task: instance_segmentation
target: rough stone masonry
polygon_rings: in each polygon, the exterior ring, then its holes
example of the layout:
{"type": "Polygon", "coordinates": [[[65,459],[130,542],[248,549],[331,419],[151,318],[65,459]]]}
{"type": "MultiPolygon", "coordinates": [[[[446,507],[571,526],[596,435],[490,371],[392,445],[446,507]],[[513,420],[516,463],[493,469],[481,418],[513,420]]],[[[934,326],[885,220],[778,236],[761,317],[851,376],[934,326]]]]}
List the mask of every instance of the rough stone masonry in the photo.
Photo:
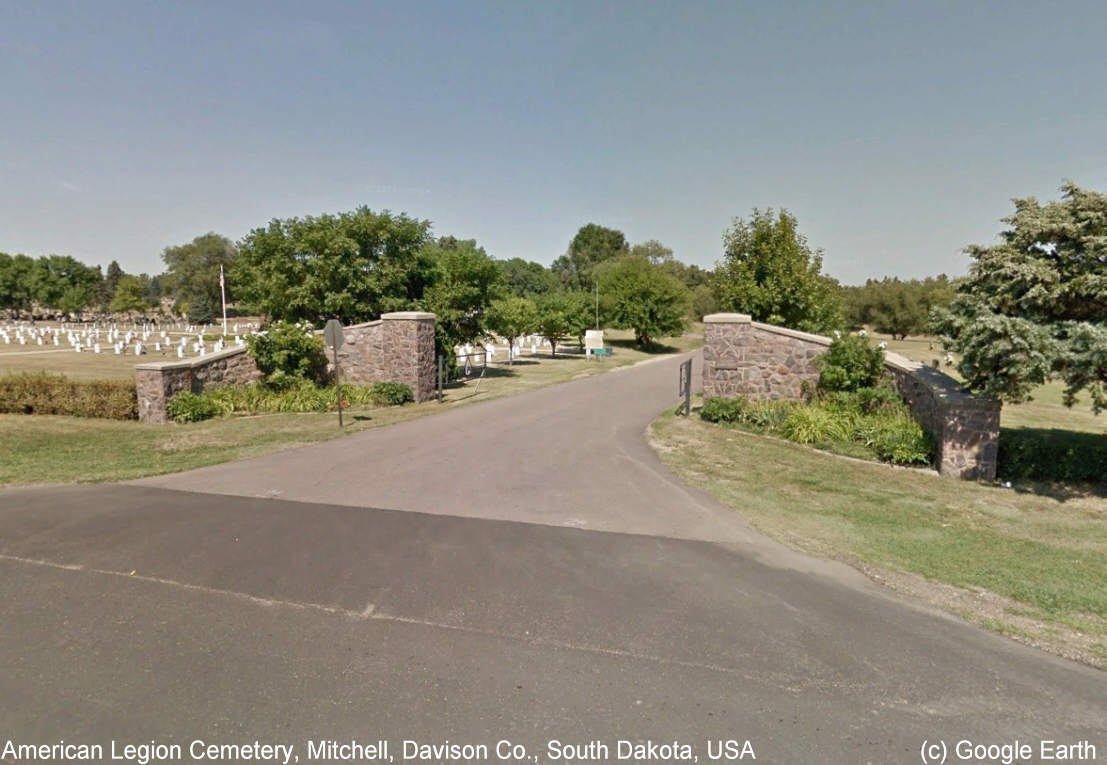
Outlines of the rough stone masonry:
{"type": "MultiPolygon", "coordinates": [[[[797,400],[803,399],[804,382],[814,385],[820,375],[813,362],[832,343],[830,338],[752,321],[751,316],[735,313],[720,313],[706,316],[703,374],[703,397],[797,400]]],[[[887,353],[885,359],[886,372],[922,424],[934,436],[937,447],[940,475],[970,480],[995,480],[998,451],[1000,405],[998,401],[965,393],[957,382],[940,371],[893,353],[887,353]]]]}
{"type": "MultiPolygon", "coordinates": [[[[401,382],[411,387],[416,402],[427,400],[435,394],[435,314],[422,312],[394,312],[384,314],[376,321],[344,328],[345,343],[338,353],[344,381],[359,384],[378,382],[401,382]]],[[[232,348],[205,356],[182,361],[139,364],[134,368],[140,420],[155,423],[168,423],[167,404],[180,391],[200,392],[213,387],[244,384],[261,379],[261,372],[245,348],[232,348]]]]}

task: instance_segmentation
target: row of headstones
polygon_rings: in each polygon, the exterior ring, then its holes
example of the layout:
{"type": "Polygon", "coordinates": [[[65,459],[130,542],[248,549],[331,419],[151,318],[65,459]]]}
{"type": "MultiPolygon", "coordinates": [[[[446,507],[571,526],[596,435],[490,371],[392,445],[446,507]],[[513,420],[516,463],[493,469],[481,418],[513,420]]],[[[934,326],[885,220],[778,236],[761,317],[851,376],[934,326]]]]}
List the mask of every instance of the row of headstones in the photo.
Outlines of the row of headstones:
{"type": "MultiPolygon", "coordinates": [[[[531,335],[518,338],[513,346],[507,346],[507,342],[503,341],[504,351],[508,358],[517,358],[523,355],[528,348],[531,354],[537,354],[540,348],[549,348],[549,342],[545,338],[535,335],[531,335]]],[[[483,355],[488,362],[495,361],[498,349],[492,341],[482,345],[466,344],[454,347],[458,358],[467,358],[483,355]]]]}
{"type": "MultiPolygon", "coordinates": [[[[116,355],[122,355],[132,347],[136,356],[146,354],[152,341],[155,351],[166,354],[174,345],[168,330],[160,330],[160,337],[155,335],[156,330],[146,324],[139,333],[138,325],[124,333],[116,326],[103,329],[94,326],[76,330],[18,325],[14,327],[0,327],[0,340],[7,344],[27,345],[29,341],[38,346],[51,345],[60,347],[63,338],[71,349],[79,353],[86,350],[99,354],[104,350],[104,345],[110,345],[116,355]]],[[[203,357],[207,351],[203,330],[207,330],[206,324],[197,335],[191,346],[193,352],[203,357]]],[[[177,358],[184,358],[189,337],[181,337],[176,347],[177,358]]],[[[223,337],[218,337],[211,350],[217,352],[223,350],[227,345],[223,337]]],[[[241,347],[246,343],[238,333],[234,335],[234,344],[241,347]]],[[[236,323],[235,330],[240,328],[236,323]]]]}

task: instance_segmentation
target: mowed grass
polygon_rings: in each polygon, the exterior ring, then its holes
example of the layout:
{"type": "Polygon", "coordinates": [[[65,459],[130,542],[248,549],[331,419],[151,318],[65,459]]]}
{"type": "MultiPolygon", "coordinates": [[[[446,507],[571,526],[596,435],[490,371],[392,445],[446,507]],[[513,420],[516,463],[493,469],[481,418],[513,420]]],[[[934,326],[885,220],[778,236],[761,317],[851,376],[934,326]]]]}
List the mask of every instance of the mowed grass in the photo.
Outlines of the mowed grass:
{"type": "Polygon", "coordinates": [[[931,591],[929,600],[992,628],[1074,658],[1107,668],[1107,500],[1091,494],[1060,499],[940,478],[929,473],[843,459],[801,446],[701,421],[695,414],[689,418],[664,415],[652,425],[651,436],[660,457],[679,477],[701,487],[742,514],[760,530],[796,548],[867,567],[901,573],[925,583],[939,583],[970,591],[970,598],[952,598],[948,592],[931,591]]]}
{"type": "MultiPolygon", "coordinates": [[[[604,372],[669,353],[691,350],[702,345],[702,337],[688,336],[664,339],[656,353],[646,353],[630,347],[629,333],[607,331],[615,352],[612,357],[588,361],[577,353],[527,355],[510,367],[505,363],[491,364],[481,380],[481,367],[475,367],[470,377],[447,387],[442,405],[435,401],[384,408],[356,408],[346,411],[346,427],[339,431],[336,413],[282,414],[222,418],[185,425],[172,424],[162,425],[53,416],[0,415],[0,485],[111,481],[174,472],[262,454],[437,413],[456,406],[492,399],[604,372]]],[[[49,370],[75,376],[71,366],[56,366],[49,370]]]]}

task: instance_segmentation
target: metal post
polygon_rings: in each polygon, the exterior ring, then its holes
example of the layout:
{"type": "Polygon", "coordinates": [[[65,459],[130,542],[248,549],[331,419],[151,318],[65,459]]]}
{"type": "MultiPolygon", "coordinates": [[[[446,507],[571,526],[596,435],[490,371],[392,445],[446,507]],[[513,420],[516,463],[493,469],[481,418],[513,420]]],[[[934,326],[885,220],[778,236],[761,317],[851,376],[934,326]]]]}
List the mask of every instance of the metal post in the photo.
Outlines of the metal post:
{"type": "Polygon", "coordinates": [[[442,403],[443,399],[444,377],[444,358],[442,355],[438,355],[437,360],[437,395],[438,403],[442,403]]]}
{"type": "Polygon", "coordinates": [[[341,386],[337,353],[337,347],[333,347],[333,356],[335,368],[336,396],[336,402],[338,411],[340,430],[343,426],[343,418],[342,405],[341,386]]]}
{"type": "Polygon", "coordinates": [[[691,380],[692,364],[692,360],[690,359],[686,362],[687,368],[685,379],[685,400],[684,405],[686,417],[690,415],[691,380]]]}
{"type": "Polygon", "coordinates": [[[595,329],[599,331],[598,308],[598,281],[594,282],[595,294],[595,329]]]}
{"type": "MultiPolygon", "coordinates": [[[[678,395],[684,398],[683,404],[684,416],[688,416],[690,412],[691,380],[691,369],[692,361],[690,359],[681,364],[679,370],[679,388],[678,395]]],[[[679,405],[676,411],[679,415],[681,407],[679,405]]]]}

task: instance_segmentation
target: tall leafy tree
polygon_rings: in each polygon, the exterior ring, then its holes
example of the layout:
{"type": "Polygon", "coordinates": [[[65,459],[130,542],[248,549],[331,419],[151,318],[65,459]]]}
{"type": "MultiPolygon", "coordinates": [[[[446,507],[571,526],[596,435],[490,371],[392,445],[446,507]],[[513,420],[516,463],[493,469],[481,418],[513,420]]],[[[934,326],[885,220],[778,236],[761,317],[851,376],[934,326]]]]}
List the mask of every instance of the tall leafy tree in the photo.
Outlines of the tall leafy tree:
{"type": "Polygon", "coordinates": [[[144,286],[137,276],[125,275],[117,283],[113,297],[109,307],[112,312],[124,313],[143,311],[150,306],[145,295],[144,286]]]}
{"type": "Polygon", "coordinates": [[[931,309],[949,305],[954,296],[954,289],[945,274],[923,280],[901,280],[897,278],[869,279],[864,286],[843,288],[843,299],[849,324],[854,327],[869,326],[879,332],[890,334],[895,338],[901,339],[923,333],[926,329],[931,309]]]}
{"type": "Polygon", "coordinates": [[[674,258],[672,249],[666,246],[656,239],[637,244],[630,248],[630,254],[648,260],[651,264],[658,265],[663,263],[674,262],[674,258]]]}
{"type": "Polygon", "coordinates": [[[737,219],[724,236],[724,260],[716,266],[713,284],[716,299],[721,309],[749,314],[756,320],[810,332],[826,332],[841,326],[841,318],[837,283],[822,273],[822,252],[809,248],[806,238],[799,232],[796,218],[786,210],[759,210],[755,208],[749,220],[737,219]]]}
{"type": "Polygon", "coordinates": [[[51,255],[38,258],[35,262],[32,274],[32,290],[35,301],[41,306],[75,312],[87,307],[93,300],[101,279],[99,269],[89,266],[70,256],[51,255]]]}
{"type": "Polygon", "coordinates": [[[1107,195],[1067,182],[1062,187],[1062,200],[1041,204],[1035,198],[1014,199],[1015,212],[1003,221],[1010,227],[1002,233],[1000,244],[992,246],[973,245],[966,249],[973,260],[968,278],[961,284],[949,310],[937,311],[932,326],[942,334],[945,346],[961,356],[959,369],[970,388],[1013,403],[1028,400],[1033,386],[1058,377],[1066,383],[1065,402],[1071,406],[1080,392],[1087,392],[1094,412],[1107,408],[1107,195]]]}
{"type": "Polygon", "coordinates": [[[601,265],[596,269],[605,323],[613,327],[634,329],[636,344],[645,349],[651,348],[656,338],[677,334],[684,329],[689,300],[688,291],[680,281],[663,271],[646,257],[630,256],[601,265]]]}
{"type": "Polygon", "coordinates": [[[423,298],[424,307],[436,315],[436,326],[444,349],[451,349],[457,345],[475,340],[487,332],[486,312],[491,302],[501,296],[504,290],[503,273],[500,265],[472,240],[461,240],[447,236],[425,245],[421,254],[432,266],[423,298]]]}
{"type": "Polygon", "coordinates": [[[117,261],[113,259],[107,267],[104,273],[98,289],[97,302],[102,309],[108,309],[118,283],[125,273],[117,261]]]}
{"type": "Polygon", "coordinates": [[[179,305],[188,305],[190,314],[202,306],[204,315],[212,315],[221,305],[222,299],[219,279],[221,266],[228,272],[234,269],[237,253],[234,244],[224,236],[210,232],[182,245],[167,247],[162,255],[174,288],[174,296],[179,305]]]}
{"type": "Polygon", "coordinates": [[[35,300],[34,291],[35,265],[34,259],[23,254],[9,255],[0,252],[0,308],[8,310],[17,316],[31,309],[35,300]]]}
{"type": "Polygon", "coordinates": [[[538,296],[535,301],[537,309],[536,331],[551,344],[551,357],[556,356],[556,346],[569,338],[577,338],[581,345],[584,332],[592,326],[593,313],[592,302],[588,294],[580,291],[554,291],[538,296]]]}
{"type": "Polygon", "coordinates": [[[347,323],[368,321],[387,311],[408,309],[417,306],[434,271],[434,260],[424,246],[430,242],[430,222],[387,211],[375,212],[364,206],[350,212],[271,221],[268,226],[252,230],[241,243],[231,283],[237,297],[272,319],[307,320],[319,326],[332,317],[347,323]]]}
{"type": "MultiPolygon", "coordinates": [[[[538,316],[537,307],[532,299],[513,295],[493,302],[489,307],[487,318],[488,327],[502,337],[508,341],[509,348],[513,348],[517,339],[535,331],[537,327],[538,316]]],[[[509,364],[513,363],[513,354],[509,353],[509,364]]]]}
{"type": "Polygon", "coordinates": [[[593,270],[597,264],[628,254],[629,248],[623,232],[593,223],[589,223],[578,230],[570,244],[567,253],[556,260],[552,267],[566,287],[582,289],[591,289],[593,285],[593,270]]]}
{"type": "Polygon", "coordinates": [[[523,297],[541,294],[557,287],[559,283],[551,270],[536,262],[527,261],[521,258],[512,258],[504,261],[500,261],[508,291],[515,296],[523,297]]]}

